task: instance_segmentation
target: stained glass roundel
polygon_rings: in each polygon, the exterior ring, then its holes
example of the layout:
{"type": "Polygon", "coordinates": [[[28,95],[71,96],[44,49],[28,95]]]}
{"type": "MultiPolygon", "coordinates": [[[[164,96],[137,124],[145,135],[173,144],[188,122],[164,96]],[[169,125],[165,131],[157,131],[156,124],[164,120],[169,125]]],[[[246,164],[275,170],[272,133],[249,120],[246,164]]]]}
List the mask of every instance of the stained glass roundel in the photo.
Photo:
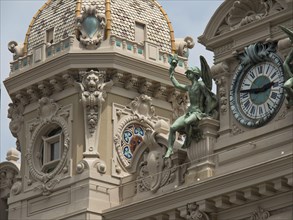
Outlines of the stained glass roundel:
{"type": "Polygon", "coordinates": [[[130,162],[136,149],[139,148],[142,143],[143,139],[143,137],[145,134],[145,128],[142,126],[138,124],[131,124],[125,128],[122,134],[122,138],[121,142],[122,150],[124,157],[130,162]]]}

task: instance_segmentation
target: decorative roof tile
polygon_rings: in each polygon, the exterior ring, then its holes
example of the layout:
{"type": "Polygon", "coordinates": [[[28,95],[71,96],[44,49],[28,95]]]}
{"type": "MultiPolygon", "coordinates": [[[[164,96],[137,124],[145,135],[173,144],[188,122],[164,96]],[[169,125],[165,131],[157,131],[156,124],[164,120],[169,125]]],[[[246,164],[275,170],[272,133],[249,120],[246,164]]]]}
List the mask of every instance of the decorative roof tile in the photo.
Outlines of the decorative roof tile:
{"type": "MultiPolygon", "coordinates": [[[[163,52],[171,53],[171,31],[166,16],[161,10],[158,4],[153,0],[111,0],[110,5],[111,27],[110,25],[111,34],[130,41],[135,41],[135,22],[140,22],[146,24],[147,37],[147,41],[158,45],[163,52]]],[[[53,42],[57,43],[62,40],[63,36],[75,34],[77,0],[49,0],[37,14],[30,27],[27,36],[27,51],[30,51],[39,45],[46,42],[46,31],[54,27],[54,33],[53,42]]],[[[102,14],[106,14],[106,0],[82,0],[82,8],[87,5],[96,4],[98,7],[98,12],[102,14]]]]}

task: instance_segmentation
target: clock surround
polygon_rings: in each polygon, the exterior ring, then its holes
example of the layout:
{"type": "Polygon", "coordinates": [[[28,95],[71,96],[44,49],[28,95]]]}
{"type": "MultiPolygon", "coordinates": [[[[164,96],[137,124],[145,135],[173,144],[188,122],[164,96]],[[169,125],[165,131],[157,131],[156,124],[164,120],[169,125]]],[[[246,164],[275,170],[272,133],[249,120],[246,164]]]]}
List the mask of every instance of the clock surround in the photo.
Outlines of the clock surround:
{"type": "Polygon", "coordinates": [[[246,47],[244,52],[240,57],[241,61],[237,68],[231,84],[230,95],[230,108],[235,119],[243,126],[253,128],[261,127],[270,121],[276,114],[282,105],[284,98],[283,83],[284,85],[284,72],[281,58],[275,53],[275,44],[271,43],[265,44],[261,43],[257,43],[246,47]]]}

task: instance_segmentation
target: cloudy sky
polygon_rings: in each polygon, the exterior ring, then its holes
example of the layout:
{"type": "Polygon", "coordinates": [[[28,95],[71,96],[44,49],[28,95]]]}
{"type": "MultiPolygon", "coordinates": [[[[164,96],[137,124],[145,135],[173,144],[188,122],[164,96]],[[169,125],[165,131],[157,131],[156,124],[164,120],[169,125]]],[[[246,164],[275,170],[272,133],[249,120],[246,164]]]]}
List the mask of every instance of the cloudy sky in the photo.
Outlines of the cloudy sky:
{"type": "MultiPolygon", "coordinates": [[[[9,130],[9,120],[7,117],[7,112],[8,104],[10,101],[2,81],[8,77],[10,71],[9,62],[12,61],[12,54],[7,50],[7,43],[13,40],[17,42],[23,42],[25,38],[25,34],[32,18],[37,11],[46,1],[42,0],[27,1],[25,0],[16,1],[12,0],[0,0],[1,8],[1,32],[0,30],[1,51],[1,111],[0,150],[0,161],[5,161],[6,153],[9,148],[15,147],[15,138],[13,138],[9,130]]],[[[159,0],[158,2],[162,5],[172,23],[175,33],[175,38],[183,38],[187,36],[191,36],[195,39],[203,33],[208,22],[212,15],[223,1],[224,0],[190,0],[186,1],[182,0],[159,0]]],[[[191,50],[189,60],[189,65],[194,66],[199,66],[199,55],[204,55],[211,66],[213,62],[213,54],[208,51],[200,44],[196,44],[194,48],[191,50]]]]}

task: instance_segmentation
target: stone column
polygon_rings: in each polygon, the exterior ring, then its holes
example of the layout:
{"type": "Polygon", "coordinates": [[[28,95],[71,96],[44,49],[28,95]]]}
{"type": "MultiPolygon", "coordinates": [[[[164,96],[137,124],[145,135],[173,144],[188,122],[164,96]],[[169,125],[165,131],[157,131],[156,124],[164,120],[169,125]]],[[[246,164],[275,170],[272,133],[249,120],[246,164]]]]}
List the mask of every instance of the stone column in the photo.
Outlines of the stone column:
{"type": "Polygon", "coordinates": [[[190,165],[188,169],[188,172],[185,178],[186,183],[191,183],[214,175],[215,163],[215,157],[213,156],[213,152],[214,144],[216,141],[217,136],[217,132],[219,128],[219,121],[214,119],[206,118],[199,122],[199,127],[202,132],[202,138],[199,142],[193,141],[190,146],[187,150],[187,155],[190,161],[190,165]]]}

